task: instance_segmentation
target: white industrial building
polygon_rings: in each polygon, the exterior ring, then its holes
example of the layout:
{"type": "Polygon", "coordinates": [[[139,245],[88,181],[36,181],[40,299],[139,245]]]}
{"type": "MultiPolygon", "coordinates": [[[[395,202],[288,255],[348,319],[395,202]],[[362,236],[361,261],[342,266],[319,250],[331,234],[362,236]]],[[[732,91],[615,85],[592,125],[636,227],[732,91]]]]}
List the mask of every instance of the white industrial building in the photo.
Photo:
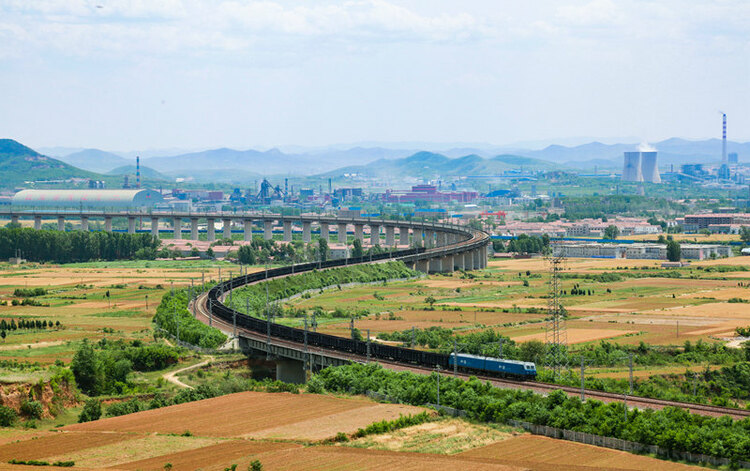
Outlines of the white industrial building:
{"type": "MultiPolygon", "coordinates": [[[[643,243],[633,244],[589,243],[554,243],[553,250],[555,254],[571,258],[598,258],[667,260],[666,244],[653,244],[643,243]]],[[[710,244],[681,244],[681,255],[682,259],[702,260],[714,257],[718,258],[734,256],[731,247],[726,245],[710,244]]]]}
{"type": "Polygon", "coordinates": [[[17,192],[13,197],[11,203],[13,207],[28,208],[83,209],[126,209],[149,208],[163,201],[161,194],[155,191],[146,189],[92,189],[78,190],[56,189],[49,190],[35,189],[28,189],[17,192]]]}

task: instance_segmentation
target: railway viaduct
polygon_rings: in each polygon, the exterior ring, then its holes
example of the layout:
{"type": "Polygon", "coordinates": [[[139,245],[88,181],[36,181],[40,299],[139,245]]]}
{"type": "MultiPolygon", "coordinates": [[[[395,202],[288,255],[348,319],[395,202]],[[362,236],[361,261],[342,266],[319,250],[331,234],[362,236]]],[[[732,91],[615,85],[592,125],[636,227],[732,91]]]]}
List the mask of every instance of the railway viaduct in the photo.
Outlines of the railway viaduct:
{"type": "Polygon", "coordinates": [[[408,247],[422,247],[426,249],[422,255],[399,258],[413,268],[426,273],[451,272],[457,269],[468,270],[486,268],[489,238],[485,233],[457,225],[441,223],[391,220],[371,218],[345,218],[317,215],[287,216],[264,213],[213,213],[117,211],[11,210],[0,210],[0,217],[17,223],[22,219],[33,220],[34,228],[40,230],[43,220],[57,220],[57,230],[65,230],[66,220],[80,220],[80,230],[88,231],[91,219],[104,221],[104,231],[112,231],[112,220],[116,218],[127,218],[127,233],[136,234],[138,224],[147,220],[151,234],[158,237],[161,220],[171,222],[173,239],[181,239],[186,232],[188,240],[199,240],[199,225],[204,222],[208,241],[215,241],[217,236],[215,227],[218,220],[222,222],[222,238],[231,239],[234,227],[241,226],[245,242],[253,239],[253,227],[259,227],[266,241],[272,239],[275,229],[280,230],[284,241],[292,241],[294,232],[301,232],[303,242],[310,243],[314,231],[327,241],[335,233],[337,242],[346,244],[350,227],[355,238],[371,246],[379,245],[383,248],[391,250],[408,247]],[[189,228],[183,227],[186,220],[189,228]]]}
{"type": "MultiPolygon", "coordinates": [[[[136,225],[144,220],[150,223],[150,233],[159,236],[161,220],[171,221],[175,240],[183,237],[183,221],[189,221],[189,240],[199,240],[199,224],[205,224],[208,241],[216,241],[215,223],[220,220],[223,224],[223,239],[232,238],[232,227],[241,226],[244,240],[252,240],[254,227],[259,227],[266,241],[273,238],[275,230],[282,233],[283,241],[292,241],[294,232],[301,232],[303,242],[311,243],[313,231],[328,241],[334,233],[339,243],[346,243],[351,227],[355,238],[371,246],[379,245],[388,251],[388,255],[382,255],[375,260],[400,260],[413,269],[426,273],[481,269],[486,267],[490,238],[486,233],[463,226],[451,224],[366,218],[345,218],[315,215],[287,216],[262,213],[197,213],[177,212],[163,213],[131,211],[81,211],[41,210],[18,211],[0,210],[0,216],[17,223],[22,219],[33,220],[34,229],[41,230],[43,220],[57,220],[57,230],[65,230],[66,220],[80,220],[80,230],[87,231],[91,220],[104,220],[104,231],[112,231],[112,219],[127,218],[127,233],[137,233],[136,225]]],[[[273,359],[277,367],[277,378],[289,382],[305,382],[305,370],[343,364],[360,358],[338,352],[287,342],[244,329],[238,329],[212,313],[215,308],[204,293],[193,301],[191,307],[197,317],[230,335],[241,350],[273,359]]],[[[340,265],[374,262],[372,259],[345,259],[340,265]]],[[[222,290],[221,302],[231,290],[222,290]]]]}

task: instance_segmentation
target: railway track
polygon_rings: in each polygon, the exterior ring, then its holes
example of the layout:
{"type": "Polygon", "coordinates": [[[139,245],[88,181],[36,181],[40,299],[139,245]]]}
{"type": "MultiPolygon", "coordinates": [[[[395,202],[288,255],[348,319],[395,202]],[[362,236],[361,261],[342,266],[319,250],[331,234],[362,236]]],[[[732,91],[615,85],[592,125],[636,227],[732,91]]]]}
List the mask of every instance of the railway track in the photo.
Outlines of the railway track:
{"type": "MultiPolygon", "coordinates": [[[[607,403],[625,401],[628,406],[643,409],[662,409],[666,407],[677,407],[700,415],[716,417],[727,415],[735,419],[742,419],[750,416],[750,410],[739,409],[693,403],[673,401],[612,393],[593,390],[585,390],[585,397],[598,400],[607,403]]],[[[522,381],[483,375],[472,374],[459,371],[455,376],[465,379],[473,376],[494,386],[502,388],[529,390],[543,394],[547,394],[555,390],[562,390],[570,396],[580,396],[580,388],[533,381],[522,381]]],[[[233,329],[233,325],[216,316],[209,315],[207,304],[208,295],[204,292],[196,299],[196,317],[207,325],[212,317],[212,325],[231,335],[233,329]]],[[[365,363],[368,359],[361,355],[322,348],[317,346],[308,345],[308,351],[313,357],[318,356],[338,358],[354,362],[365,363]]],[[[427,375],[433,373],[435,369],[424,366],[384,360],[377,360],[383,367],[396,371],[406,371],[427,375]]],[[[266,340],[268,336],[238,326],[236,331],[246,337],[258,340],[266,340]]],[[[271,344],[301,350],[301,344],[287,340],[271,337],[271,344]]],[[[453,370],[443,370],[443,375],[454,376],[453,370]]]]}

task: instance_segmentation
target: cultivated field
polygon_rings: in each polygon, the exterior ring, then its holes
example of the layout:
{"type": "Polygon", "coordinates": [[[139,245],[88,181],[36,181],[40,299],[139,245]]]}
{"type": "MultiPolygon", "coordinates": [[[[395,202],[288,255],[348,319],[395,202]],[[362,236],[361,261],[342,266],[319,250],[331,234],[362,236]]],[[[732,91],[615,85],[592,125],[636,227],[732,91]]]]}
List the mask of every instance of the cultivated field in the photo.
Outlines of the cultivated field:
{"type": "MultiPolygon", "coordinates": [[[[231,270],[237,272],[237,266],[220,262],[200,261],[126,261],[55,265],[26,264],[18,266],[0,264],[0,319],[8,321],[21,319],[47,321],[54,324],[59,321],[63,326],[44,329],[6,330],[7,337],[0,344],[0,360],[14,360],[45,365],[61,360],[68,363],[80,340],[87,338],[95,340],[105,337],[116,339],[148,338],[151,334],[151,320],[163,294],[173,286],[178,287],[218,278],[220,266],[224,278],[231,270]],[[41,305],[12,305],[12,301],[22,302],[27,296],[13,294],[18,289],[24,290],[38,287],[47,289],[47,294],[29,298],[41,305]]],[[[12,381],[24,380],[11,374],[12,381]]],[[[6,379],[6,374],[1,374],[0,380],[6,379]]]]}
{"type": "Polygon", "coordinates": [[[534,469],[607,470],[651,470],[658,469],[663,471],[694,470],[698,467],[668,462],[652,458],[594,446],[530,435],[522,435],[497,443],[465,452],[458,456],[504,461],[510,464],[534,469]]]}
{"type": "Polygon", "coordinates": [[[304,440],[321,440],[335,435],[339,432],[352,433],[358,429],[378,420],[391,420],[403,415],[421,413],[421,408],[396,404],[378,404],[363,398],[342,399],[329,396],[306,394],[243,392],[192,403],[188,403],[66,427],[69,431],[143,432],[180,434],[188,430],[195,436],[291,439],[304,440]]]}
{"type": "MultiPolygon", "coordinates": [[[[750,326],[750,273],[746,257],[694,262],[688,267],[676,270],[661,269],[659,261],[642,260],[568,259],[564,265],[561,302],[569,314],[567,338],[570,344],[583,344],[605,340],[627,344],[637,344],[642,341],[650,344],[681,345],[686,340],[720,341],[725,337],[733,337],[734,328],[750,326]],[[574,287],[584,294],[573,295],[574,287]]],[[[386,286],[365,286],[327,292],[287,303],[291,306],[308,310],[318,307],[328,312],[347,306],[351,312],[367,311],[371,315],[355,320],[355,326],[363,333],[368,330],[373,338],[379,333],[437,326],[468,332],[490,327],[520,342],[544,339],[548,284],[548,267],[544,259],[492,260],[487,270],[468,276],[457,273],[450,275],[435,275],[419,280],[391,283],[386,286]],[[427,301],[430,297],[435,300],[433,310],[427,301]]],[[[319,331],[344,336],[349,335],[349,319],[321,319],[319,323],[319,331]]],[[[301,320],[297,319],[287,322],[301,326],[301,320]]]]}

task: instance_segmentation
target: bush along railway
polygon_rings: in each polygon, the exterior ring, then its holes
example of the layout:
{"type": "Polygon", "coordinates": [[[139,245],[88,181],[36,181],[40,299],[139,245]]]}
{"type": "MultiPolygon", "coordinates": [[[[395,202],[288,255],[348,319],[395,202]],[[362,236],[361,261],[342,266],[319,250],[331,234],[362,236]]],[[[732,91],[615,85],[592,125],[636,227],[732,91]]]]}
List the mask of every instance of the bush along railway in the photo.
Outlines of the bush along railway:
{"type": "MultiPolygon", "coordinates": [[[[364,361],[367,357],[380,360],[384,365],[417,372],[440,370],[457,371],[459,376],[467,377],[472,375],[501,387],[524,388],[544,393],[559,389],[571,395],[581,394],[577,388],[533,381],[536,376],[535,363],[522,362],[462,354],[450,355],[376,343],[308,331],[278,324],[233,310],[222,303],[221,296],[233,289],[274,278],[289,276],[307,271],[324,269],[364,263],[374,263],[386,260],[404,260],[412,266],[419,266],[418,259],[430,252],[423,247],[357,258],[341,259],[277,268],[236,277],[218,284],[200,298],[201,310],[206,313],[210,312],[220,323],[231,327],[235,321],[237,328],[261,336],[269,336],[276,342],[302,346],[307,336],[307,345],[320,351],[330,351],[355,361],[364,361]]],[[[678,407],[701,415],[714,416],[727,415],[736,419],[750,417],[750,410],[632,396],[627,396],[626,401],[632,407],[659,409],[666,407],[678,407]]],[[[592,390],[586,390],[587,397],[608,402],[623,401],[623,395],[592,390]]]]}

